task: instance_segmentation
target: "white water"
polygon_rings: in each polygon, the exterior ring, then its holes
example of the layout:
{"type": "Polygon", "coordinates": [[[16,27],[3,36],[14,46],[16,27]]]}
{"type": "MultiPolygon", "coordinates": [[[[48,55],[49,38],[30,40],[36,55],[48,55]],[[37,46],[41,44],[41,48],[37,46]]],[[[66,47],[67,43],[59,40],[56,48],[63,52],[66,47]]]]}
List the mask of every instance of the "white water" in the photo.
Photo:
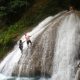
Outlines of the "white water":
{"type": "Polygon", "coordinates": [[[79,16],[74,15],[76,14],[72,14],[68,16],[67,16],[62,24],[58,30],[57,39],[56,38],[55,53],[53,63],[53,74],[51,80],[74,80],[75,78],[74,67],[75,61],[74,63],[74,58],[76,54],[77,50],[77,48],[75,47],[79,46],[75,44],[79,44],[79,43],[78,39],[80,40],[80,37],[79,39],[78,37],[76,41],[76,36],[78,36],[76,34],[78,33],[77,30],[80,29],[80,22],[79,24],[80,21],[78,17],[79,16]]]}
{"type": "MultiPolygon", "coordinates": [[[[74,62],[74,60],[75,54],[79,45],[80,40],[79,37],[80,36],[78,32],[79,32],[80,28],[80,25],[78,16],[76,16],[76,15],[72,13],[73,14],[71,14],[66,17],[65,18],[61,25],[59,26],[56,40],[55,50],[54,54],[55,53],[53,61],[53,74],[50,80],[75,80],[73,79],[77,80],[77,78],[75,79],[74,67],[75,67],[76,62],[74,62]],[[77,41],[76,39],[77,37],[77,41]]],[[[22,55],[18,47],[18,42],[17,44],[14,48],[12,52],[8,54],[6,58],[4,58],[4,59],[0,64],[0,80],[5,80],[11,76],[13,71],[14,71],[14,68],[17,64],[20,59],[21,55],[22,55]]],[[[45,30],[50,24],[51,23],[53,26],[57,21],[57,20],[52,24],[51,21],[53,21],[57,16],[58,18],[60,14],[62,18],[62,15],[61,14],[66,12],[62,12],[53,17],[52,16],[47,18],[43,21],[30,32],[29,31],[29,35],[31,35],[31,39],[33,43],[35,39],[35,38],[45,30]]],[[[22,65],[21,63],[19,70],[18,78],[16,78],[12,77],[12,80],[14,79],[15,80],[47,80],[49,79],[43,78],[38,79],[28,78],[20,78],[20,74],[22,69],[22,65]]],[[[42,59],[42,67],[43,65],[42,70],[46,71],[45,70],[45,65],[46,51],[48,50],[45,50],[42,59]]],[[[27,49],[26,41],[23,46],[24,46],[24,54],[25,52],[27,49]]],[[[48,42],[49,41],[45,40],[47,44],[44,44],[42,45],[47,47],[45,49],[49,48],[48,47],[48,42]]],[[[25,41],[25,39],[24,34],[21,39],[24,41],[25,41]]],[[[30,62],[29,60],[28,65],[27,67],[31,67],[29,66],[30,64],[30,62]]],[[[27,56],[27,60],[29,58],[30,54],[27,56]]],[[[45,77],[45,74],[42,75],[45,77]]]]}
{"type": "MultiPolygon", "coordinates": [[[[18,47],[18,42],[17,44],[14,48],[13,51],[8,54],[6,58],[4,58],[4,59],[0,64],[0,68],[1,76],[0,77],[4,78],[6,78],[1,75],[10,76],[11,76],[12,72],[13,72],[14,68],[19,60],[22,54],[21,53],[18,47]]],[[[48,23],[52,20],[54,19],[61,14],[63,13],[60,13],[58,14],[57,15],[53,17],[49,17],[47,18],[38,25],[35,29],[28,33],[32,36],[31,39],[33,42],[35,38],[44,30],[45,30],[45,27],[46,29],[49,24],[48,23]]],[[[24,50],[25,52],[27,48],[26,41],[23,46],[24,46],[24,50]]],[[[21,39],[24,41],[25,41],[24,34],[21,39]]]]}
{"type": "MultiPolygon", "coordinates": [[[[18,47],[18,42],[17,45],[14,47],[13,51],[11,53],[9,53],[6,58],[4,58],[4,60],[0,63],[0,70],[2,74],[6,75],[11,76],[11,74],[13,70],[15,65],[17,64],[17,62],[18,62],[21,56],[21,53],[18,47]]],[[[45,25],[54,18],[53,17],[49,17],[43,21],[43,22],[39,24],[37,28],[34,29],[32,32],[30,32],[31,35],[34,35],[34,36],[31,37],[32,40],[32,37],[34,38],[39,35],[38,34],[40,34],[45,29],[46,26],[43,25],[45,25]],[[44,26],[44,27],[43,26],[44,26]],[[43,28],[42,28],[43,27],[43,28]],[[36,34],[36,35],[35,35],[36,34]]],[[[26,43],[24,43],[24,49],[27,48],[26,43]]],[[[22,38],[21,38],[24,41],[25,39],[24,39],[24,36],[22,36],[22,38]]]]}

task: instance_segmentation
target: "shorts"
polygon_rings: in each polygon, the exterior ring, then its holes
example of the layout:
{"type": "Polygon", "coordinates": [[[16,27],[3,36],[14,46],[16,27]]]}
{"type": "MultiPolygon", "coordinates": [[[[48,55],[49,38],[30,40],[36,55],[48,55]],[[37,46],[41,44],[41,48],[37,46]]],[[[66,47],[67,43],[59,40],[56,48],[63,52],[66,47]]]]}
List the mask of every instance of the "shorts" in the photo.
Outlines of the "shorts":
{"type": "Polygon", "coordinates": [[[27,44],[31,43],[32,44],[31,40],[29,40],[28,39],[27,44]]]}
{"type": "Polygon", "coordinates": [[[23,50],[23,46],[21,46],[19,47],[21,51],[23,50]]]}

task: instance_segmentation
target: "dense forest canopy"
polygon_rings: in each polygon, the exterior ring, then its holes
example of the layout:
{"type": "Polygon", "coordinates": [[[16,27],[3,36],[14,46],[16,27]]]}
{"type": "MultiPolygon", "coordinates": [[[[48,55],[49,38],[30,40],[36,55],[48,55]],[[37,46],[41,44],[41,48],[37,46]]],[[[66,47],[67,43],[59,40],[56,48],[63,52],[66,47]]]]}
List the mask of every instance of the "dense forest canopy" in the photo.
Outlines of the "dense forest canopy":
{"type": "Polygon", "coordinates": [[[6,24],[10,24],[19,19],[25,10],[27,7],[27,9],[31,6],[34,1],[35,0],[0,0],[0,20],[1,18],[4,22],[5,21],[6,24]],[[17,16],[17,17],[16,18],[16,16],[17,16]]]}
{"type": "MultiPolygon", "coordinates": [[[[26,8],[28,10],[32,5],[33,4],[37,4],[35,2],[37,1],[35,0],[0,0],[0,18],[2,21],[3,23],[3,20],[6,24],[10,24],[16,21],[17,19],[18,21],[20,17],[21,17],[25,10],[26,8]]],[[[80,0],[49,0],[49,2],[48,0],[49,4],[52,4],[50,5],[54,8],[53,9],[57,8],[64,9],[68,9],[69,4],[70,5],[74,5],[75,7],[75,8],[79,9],[80,8],[79,4],[80,6],[80,0]]]]}

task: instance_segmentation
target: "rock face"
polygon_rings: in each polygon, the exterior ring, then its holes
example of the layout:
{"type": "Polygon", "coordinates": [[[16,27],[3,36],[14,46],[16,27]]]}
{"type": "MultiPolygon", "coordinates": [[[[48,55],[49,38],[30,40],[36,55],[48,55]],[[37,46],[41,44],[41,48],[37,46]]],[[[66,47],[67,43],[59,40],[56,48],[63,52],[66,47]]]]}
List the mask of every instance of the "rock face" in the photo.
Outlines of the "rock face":
{"type": "Polygon", "coordinates": [[[56,37],[57,29],[59,25],[60,25],[62,20],[61,19],[63,18],[58,19],[60,18],[57,19],[57,18],[54,20],[53,20],[49,23],[47,28],[34,40],[33,45],[33,46],[27,49],[27,50],[22,56],[19,62],[16,66],[12,75],[17,76],[20,72],[20,76],[37,76],[35,75],[39,76],[43,76],[50,77],[52,73],[53,67],[52,62],[53,64],[54,49],[56,37]]]}

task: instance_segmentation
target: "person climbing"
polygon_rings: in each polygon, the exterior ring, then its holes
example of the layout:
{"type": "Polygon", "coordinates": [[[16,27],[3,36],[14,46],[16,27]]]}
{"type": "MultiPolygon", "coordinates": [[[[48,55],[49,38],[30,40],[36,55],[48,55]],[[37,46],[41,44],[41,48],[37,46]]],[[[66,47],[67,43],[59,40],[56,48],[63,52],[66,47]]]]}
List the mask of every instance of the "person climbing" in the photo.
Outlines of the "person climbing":
{"type": "Polygon", "coordinates": [[[21,51],[22,54],[23,52],[23,43],[26,41],[22,42],[22,40],[20,40],[19,43],[19,48],[21,51]]]}
{"type": "Polygon", "coordinates": [[[29,47],[29,42],[32,46],[32,41],[30,39],[31,35],[30,37],[28,33],[26,33],[25,36],[28,47],[29,47]]]}
{"type": "Polygon", "coordinates": [[[72,7],[71,5],[69,8],[69,11],[73,11],[74,9],[73,5],[72,7]]]}

